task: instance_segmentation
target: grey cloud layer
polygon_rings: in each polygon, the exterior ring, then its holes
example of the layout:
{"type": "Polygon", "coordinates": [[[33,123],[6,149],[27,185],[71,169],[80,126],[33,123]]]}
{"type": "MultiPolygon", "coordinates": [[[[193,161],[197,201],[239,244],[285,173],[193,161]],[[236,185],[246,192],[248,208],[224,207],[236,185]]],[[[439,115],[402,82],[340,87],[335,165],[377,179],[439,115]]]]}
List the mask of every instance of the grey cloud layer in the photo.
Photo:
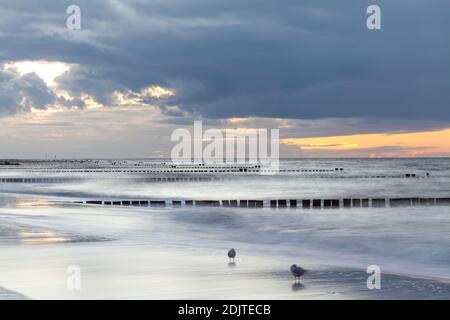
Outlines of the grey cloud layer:
{"type": "Polygon", "coordinates": [[[57,99],[53,92],[49,90],[43,80],[33,73],[27,74],[22,76],[16,72],[3,69],[0,63],[0,115],[8,115],[16,113],[18,111],[29,111],[32,107],[39,108],[44,108],[50,104],[55,102],[57,99]]]}
{"type": "MultiPolygon", "coordinates": [[[[136,92],[148,85],[170,86],[178,94],[166,102],[194,114],[211,118],[257,116],[311,119],[330,117],[368,117],[443,120],[450,120],[448,109],[450,101],[450,18],[450,2],[443,0],[420,1],[414,0],[283,1],[193,0],[137,1],[76,1],[82,10],[82,30],[73,32],[65,29],[65,8],[73,1],[47,1],[32,2],[26,1],[3,1],[0,18],[0,42],[8,44],[0,50],[0,60],[28,60],[35,59],[56,60],[79,64],[73,71],[58,79],[61,86],[75,96],[88,93],[104,104],[111,103],[111,93],[116,90],[136,92]],[[369,4],[379,4],[382,9],[382,31],[370,31],[365,28],[366,9],[369,4]]],[[[11,105],[1,103],[0,108],[11,110],[11,105]]]]}
{"type": "Polygon", "coordinates": [[[69,107],[84,107],[84,102],[78,98],[68,99],[61,96],[57,96],[53,90],[49,88],[45,82],[35,73],[29,73],[21,75],[16,69],[6,69],[0,63],[0,116],[11,115],[21,112],[28,112],[32,108],[41,109],[45,109],[50,106],[56,104],[69,107]]]}

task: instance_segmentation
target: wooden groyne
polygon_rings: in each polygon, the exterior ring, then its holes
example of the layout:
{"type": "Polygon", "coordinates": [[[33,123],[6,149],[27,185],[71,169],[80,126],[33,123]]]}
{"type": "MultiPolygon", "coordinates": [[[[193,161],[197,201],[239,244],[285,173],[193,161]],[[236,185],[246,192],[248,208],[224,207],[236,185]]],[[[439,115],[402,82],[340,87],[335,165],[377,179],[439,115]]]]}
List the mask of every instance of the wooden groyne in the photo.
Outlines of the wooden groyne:
{"type": "Polygon", "coordinates": [[[36,178],[0,178],[0,183],[23,183],[27,184],[38,183],[46,184],[59,183],[72,182],[79,181],[82,179],[75,177],[71,178],[65,177],[47,177],[43,178],[39,177],[34,177],[36,178]]]}
{"type": "MultiPolygon", "coordinates": [[[[42,183],[44,184],[59,183],[77,181],[82,180],[82,177],[35,177],[31,178],[0,178],[0,183],[23,183],[27,184],[36,183],[42,183]]],[[[164,177],[138,178],[129,179],[135,182],[147,183],[152,182],[187,182],[185,181],[194,182],[219,181],[224,180],[224,178],[215,176],[191,177],[169,177],[164,177]]]]}
{"type": "Polygon", "coordinates": [[[20,164],[18,160],[12,159],[0,159],[0,166],[19,166],[20,164]]]}
{"type": "Polygon", "coordinates": [[[73,202],[79,204],[117,206],[171,207],[180,207],[185,206],[190,207],[194,206],[199,207],[229,207],[252,208],[282,208],[317,209],[361,208],[413,207],[422,206],[450,206],[450,198],[423,198],[418,197],[408,198],[349,198],[337,199],[288,199],[266,200],[105,200],[93,200],[79,201],[73,202]]]}
{"type": "MultiPolygon", "coordinates": [[[[198,182],[219,181],[226,180],[225,176],[212,175],[196,176],[169,176],[142,177],[135,177],[131,179],[135,182],[142,183],[173,182],[198,182]]],[[[40,177],[20,178],[16,177],[12,178],[0,177],[0,183],[23,183],[27,184],[38,183],[46,184],[72,182],[88,178],[90,177],[40,177]]],[[[390,175],[332,175],[334,176],[326,175],[315,175],[314,178],[323,179],[390,179],[410,179],[431,178],[430,174],[423,175],[413,174],[390,175]]],[[[227,177],[239,177],[239,175],[231,175],[227,177]]],[[[316,170],[309,170],[312,171],[316,170]]]]}

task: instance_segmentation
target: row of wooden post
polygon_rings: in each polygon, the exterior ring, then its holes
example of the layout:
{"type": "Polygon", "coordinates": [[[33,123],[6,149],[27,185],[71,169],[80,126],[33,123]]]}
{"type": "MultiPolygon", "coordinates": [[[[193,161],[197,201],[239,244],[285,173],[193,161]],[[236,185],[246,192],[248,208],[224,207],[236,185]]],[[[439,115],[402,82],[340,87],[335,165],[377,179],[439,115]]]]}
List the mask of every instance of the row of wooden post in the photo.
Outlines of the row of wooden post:
{"type": "Polygon", "coordinates": [[[299,200],[295,199],[263,200],[177,200],[170,201],[160,200],[107,200],[109,201],[97,200],[79,201],[74,203],[81,203],[99,205],[134,206],[151,206],[164,207],[171,204],[173,207],[190,206],[217,207],[233,207],[256,208],[270,207],[271,208],[292,208],[315,209],[362,208],[408,207],[413,206],[450,206],[450,198],[420,198],[355,198],[333,199],[305,199],[299,200]]]}

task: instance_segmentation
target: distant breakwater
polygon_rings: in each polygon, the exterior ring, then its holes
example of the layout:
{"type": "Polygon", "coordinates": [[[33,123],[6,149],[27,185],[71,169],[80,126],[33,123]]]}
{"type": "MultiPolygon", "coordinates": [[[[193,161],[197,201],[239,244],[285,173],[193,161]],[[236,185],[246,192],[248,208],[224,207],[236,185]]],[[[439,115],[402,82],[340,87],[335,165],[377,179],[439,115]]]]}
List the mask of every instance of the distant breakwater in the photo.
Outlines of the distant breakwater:
{"type": "MultiPolygon", "coordinates": [[[[223,175],[209,174],[184,175],[175,176],[172,174],[165,172],[149,177],[144,177],[140,176],[132,177],[133,180],[137,182],[149,183],[158,182],[190,182],[194,181],[201,182],[223,180],[227,178],[239,177],[242,175],[236,174],[231,174],[227,176],[223,175]]],[[[422,175],[411,173],[405,173],[407,174],[385,175],[324,175],[316,174],[308,176],[319,179],[398,179],[411,179],[436,178],[436,176],[431,176],[427,173],[422,175]]],[[[46,184],[53,183],[61,183],[79,181],[92,178],[97,179],[101,177],[92,177],[88,176],[80,177],[58,177],[0,177],[0,183],[24,183],[28,184],[35,183],[42,183],[46,184]]],[[[129,171],[128,173],[145,173],[147,172],[129,171]]],[[[321,173],[321,171],[310,170],[311,173],[321,173]]],[[[114,176],[113,177],[109,177],[109,179],[121,179],[114,176]]],[[[94,171],[94,173],[98,173],[101,171],[94,171]]],[[[70,171],[64,172],[69,173],[70,171]]]]}

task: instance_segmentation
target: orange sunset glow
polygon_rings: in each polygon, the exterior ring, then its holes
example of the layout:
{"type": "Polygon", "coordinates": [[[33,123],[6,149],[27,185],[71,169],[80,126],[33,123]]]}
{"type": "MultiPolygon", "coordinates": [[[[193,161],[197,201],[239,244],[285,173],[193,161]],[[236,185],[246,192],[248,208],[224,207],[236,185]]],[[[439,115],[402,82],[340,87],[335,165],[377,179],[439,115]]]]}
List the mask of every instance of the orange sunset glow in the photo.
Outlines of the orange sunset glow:
{"type": "Polygon", "coordinates": [[[282,144],[290,146],[297,146],[306,152],[309,151],[339,151],[344,157],[349,150],[357,150],[366,151],[368,157],[374,156],[387,157],[410,157],[433,156],[446,156],[450,155],[450,129],[442,129],[444,130],[422,132],[383,134],[362,134],[339,136],[320,137],[308,138],[291,138],[281,139],[282,144]],[[387,152],[382,150],[387,148],[387,152]]]}

